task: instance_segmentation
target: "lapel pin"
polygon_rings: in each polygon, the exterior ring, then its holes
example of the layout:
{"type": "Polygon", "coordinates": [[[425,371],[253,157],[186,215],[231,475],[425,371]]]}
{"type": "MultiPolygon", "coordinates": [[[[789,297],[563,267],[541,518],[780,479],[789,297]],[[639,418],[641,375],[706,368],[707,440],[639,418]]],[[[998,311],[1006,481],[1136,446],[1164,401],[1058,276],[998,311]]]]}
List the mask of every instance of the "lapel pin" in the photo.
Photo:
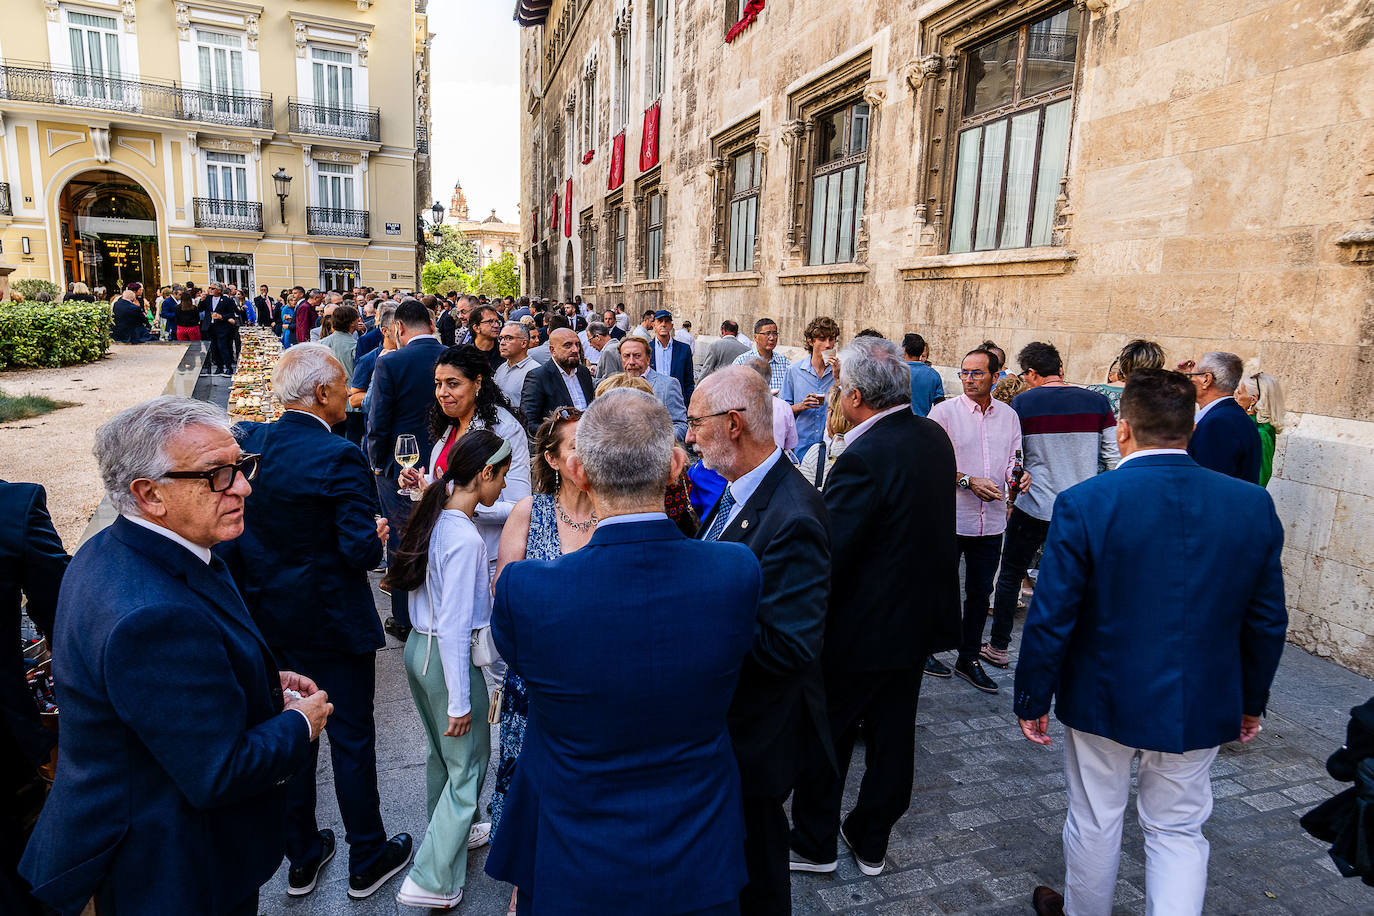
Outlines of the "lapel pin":
{"type": "Polygon", "coordinates": [[[745,519],[741,521],[741,528],[746,530],[749,525],[749,520],[745,519]]]}

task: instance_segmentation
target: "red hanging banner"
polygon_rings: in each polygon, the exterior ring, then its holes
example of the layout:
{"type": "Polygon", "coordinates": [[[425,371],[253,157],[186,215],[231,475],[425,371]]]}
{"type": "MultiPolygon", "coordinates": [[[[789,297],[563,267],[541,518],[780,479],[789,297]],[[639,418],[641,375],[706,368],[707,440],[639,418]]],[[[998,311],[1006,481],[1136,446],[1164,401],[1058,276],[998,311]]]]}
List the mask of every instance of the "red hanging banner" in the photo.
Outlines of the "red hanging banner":
{"type": "Polygon", "coordinates": [[[556,236],[559,219],[559,199],[556,191],[552,199],[551,208],[550,233],[556,236]]]}
{"type": "Polygon", "coordinates": [[[615,190],[623,185],[624,177],[624,161],[626,137],[624,129],[614,137],[608,189],[615,190]]]}
{"type": "Polygon", "coordinates": [[[738,20],[727,32],[725,39],[726,43],[731,43],[756,20],[758,15],[763,9],[765,5],[765,0],[748,0],[744,9],[738,20]]]}
{"type": "Polygon", "coordinates": [[[566,180],[564,199],[564,231],[565,237],[571,238],[572,234],[572,183],[571,178],[566,180]]]}
{"type": "Polygon", "coordinates": [[[595,150],[593,149],[585,152],[581,160],[582,164],[586,165],[592,161],[595,155],[595,150]]]}
{"type": "Polygon", "coordinates": [[[653,168],[659,162],[659,146],[658,141],[660,102],[657,101],[645,111],[639,165],[639,170],[643,172],[653,168]]]}
{"type": "Polygon", "coordinates": [[[537,244],[539,230],[538,223],[537,210],[531,214],[532,228],[532,244],[537,244]]]}

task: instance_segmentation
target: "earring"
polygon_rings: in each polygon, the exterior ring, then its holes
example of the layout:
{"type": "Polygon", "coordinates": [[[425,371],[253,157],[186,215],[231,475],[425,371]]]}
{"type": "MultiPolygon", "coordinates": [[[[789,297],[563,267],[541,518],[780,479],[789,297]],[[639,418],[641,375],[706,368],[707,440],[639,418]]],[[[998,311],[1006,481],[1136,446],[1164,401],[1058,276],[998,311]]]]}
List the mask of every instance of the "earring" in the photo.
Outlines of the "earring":
{"type": "Polygon", "coordinates": [[[558,492],[561,488],[561,476],[558,470],[556,469],[554,470],[555,478],[555,492],[558,492]]]}

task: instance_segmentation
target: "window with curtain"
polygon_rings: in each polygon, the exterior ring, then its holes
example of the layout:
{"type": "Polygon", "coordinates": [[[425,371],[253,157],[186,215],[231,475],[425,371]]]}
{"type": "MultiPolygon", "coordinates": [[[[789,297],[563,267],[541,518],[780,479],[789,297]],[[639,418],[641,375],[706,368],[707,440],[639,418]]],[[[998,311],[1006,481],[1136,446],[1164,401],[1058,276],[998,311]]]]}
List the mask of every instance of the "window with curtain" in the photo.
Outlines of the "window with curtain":
{"type": "Polygon", "coordinates": [[[811,215],[809,264],[816,265],[849,262],[855,260],[858,232],[862,216],[869,132],[870,106],[865,101],[853,101],[821,113],[816,120],[815,161],[811,181],[811,215]]]}
{"type": "Polygon", "coordinates": [[[205,102],[216,110],[225,113],[234,112],[236,105],[241,106],[241,101],[236,102],[234,97],[243,95],[245,88],[243,54],[242,48],[243,40],[240,36],[197,29],[196,34],[200,89],[213,95],[205,102]]]}
{"type": "Polygon", "coordinates": [[[582,216],[580,222],[580,230],[582,249],[582,286],[587,287],[594,286],[596,281],[596,258],[597,248],[596,229],[591,211],[585,211],[582,216]]]}
{"type": "Polygon", "coordinates": [[[761,185],[761,154],[756,146],[730,156],[727,179],[730,183],[729,211],[726,224],[727,242],[727,269],[732,272],[754,270],[754,252],[761,185]]]}
{"type": "Polygon", "coordinates": [[[240,202],[248,200],[246,159],[246,155],[211,151],[206,150],[204,154],[206,163],[207,185],[207,197],[215,200],[229,202],[236,201],[240,202]]]}
{"type": "Polygon", "coordinates": [[[1080,23],[1080,9],[1069,6],[974,47],[963,56],[964,81],[954,169],[954,201],[949,226],[949,252],[959,252],[1051,245],[1055,201],[1066,166],[1072,108],[1071,90],[1075,71],[1080,23]]]}
{"type": "Polygon", "coordinates": [[[630,102],[631,46],[631,31],[627,25],[617,36],[616,42],[617,54],[617,64],[616,111],[619,129],[623,129],[628,125],[631,113],[630,102]]]}
{"type": "Polygon", "coordinates": [[[354,169],[351,165],[323,162],[316,162],[318,189],[317,207],[335,210],[355,210],[355,182],[354,169]]]}
{"type": "Polygon", "coordinates": [[[649,95],[645,102],[650,103],[661,96],[664,89],[666,64],[668,0],[652,0],[652,24],[653,30],[652,55],[650,75],[649,95]]]}
{"type": "Polygon", "coordinates": [[[99,99],[117,99],[121,97],[122,87],[108,81],[121,79],[118,22],[112,17],[67,11],[68,33],[72,71],[86,78],[73,81],[74,93],[79,97],[99,99]]]}
{"type": "Polygon", "coordinates": [[[662,254],[664,213],[663,194],[655,187],[646,193],[644,207],[645,231],[645,277],[652,280],[660,277],[662,254]]]}
{"type": "Polygon", "coordinates": [[[597,141],[596,121],[597,109],[597,83],[595,70],[583,78],[583,152],[595,150],[597,141]]]}
{"type": "Polygon", "coordinates": [[[625,271],[627,227],[627,209],[621,204],[616,204],[612,212],[613,242],[612,279],[616,282],[624,281],[625,271]]]}
{"type": "Polygon", "coordinates": [[[354,104],[353,54],[325,48],[313,47],[311,51],[313,86],[313,104],[325,110],[316,114],[323,122],[332,125],[353,125],[352,109],[354,104]]]}

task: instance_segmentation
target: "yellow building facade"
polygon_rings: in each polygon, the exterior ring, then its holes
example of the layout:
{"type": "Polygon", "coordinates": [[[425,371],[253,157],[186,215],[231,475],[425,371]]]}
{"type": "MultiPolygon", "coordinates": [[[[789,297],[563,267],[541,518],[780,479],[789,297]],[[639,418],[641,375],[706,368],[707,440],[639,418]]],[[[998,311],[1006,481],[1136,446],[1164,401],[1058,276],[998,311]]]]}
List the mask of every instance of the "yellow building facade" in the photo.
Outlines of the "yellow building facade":
{"type": "Polygon", "coordinates": [[[428,197],[428,30],[423,1],[401,4],[354,0],[302,0],[267,6],[238,0],[34,0],[7,6],[0,51],[0,260],[14,268],[11,281],[30,277],[114,288],[130,280],[157,285],[218,280],[246,289],[267,286],[415,288],[417,275],[417,212],[428,197]]]}

